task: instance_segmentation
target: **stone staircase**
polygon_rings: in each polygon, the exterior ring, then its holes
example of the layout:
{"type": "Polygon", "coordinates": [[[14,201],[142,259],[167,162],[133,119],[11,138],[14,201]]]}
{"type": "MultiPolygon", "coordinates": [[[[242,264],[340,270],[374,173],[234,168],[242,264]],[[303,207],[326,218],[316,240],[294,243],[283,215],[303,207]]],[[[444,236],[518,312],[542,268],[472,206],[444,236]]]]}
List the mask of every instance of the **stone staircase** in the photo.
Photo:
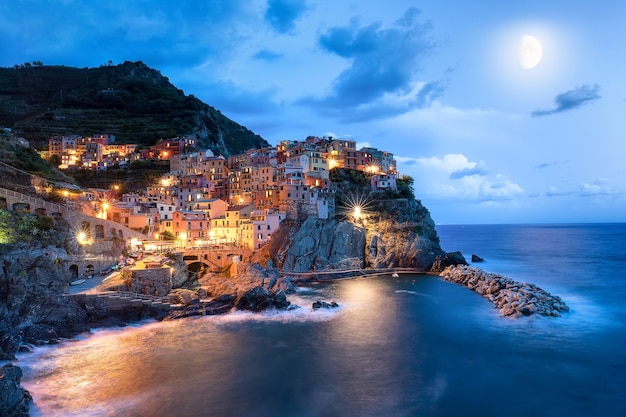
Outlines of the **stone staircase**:
{"type": "Polygon", "coordinates": [[[127,308],[146,306],[164,310],[170,310],[171,305],[159,297],[123,292],[117,292],[111,291],[92,294],[79,293],[75,294],[66,294],[67,297],[87,306],[95,306],[96,302],[100,305],[104,304],[107,309],[113,311],[123,310],[127,308]]]}

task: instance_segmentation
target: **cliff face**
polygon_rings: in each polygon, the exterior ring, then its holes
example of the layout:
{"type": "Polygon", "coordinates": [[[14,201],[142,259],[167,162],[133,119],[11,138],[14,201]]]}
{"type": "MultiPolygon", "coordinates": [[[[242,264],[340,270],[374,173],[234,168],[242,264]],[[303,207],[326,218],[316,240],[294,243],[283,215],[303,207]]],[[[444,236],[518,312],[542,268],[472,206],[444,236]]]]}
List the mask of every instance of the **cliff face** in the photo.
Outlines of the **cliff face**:
{"type": "Polygon", "coordinates": [[[10,359],[21,346],[30,344],[35,345],[62,337],[67,337],[87,328],[82,325],[88,316],[83,309],[63,296],[68,284],[68,279],[56,259],[66,254],[62,249],[48,248],[35,248],[24,246],[4,255],[0,261],[2,265],[0,272],[0,359],[10,359]]]}
{"type": "Polygon", "coordinates": [[[332,220],[325,220],[309,217],[298,230],[293,239],[293,244],[286,249],[282,267],[283,271],[300,272],[305,272],[314,270],[360,268],[365,267],[365,252],[366,230],[362,228],[347,222],[332,220]]]}
{"type": "Polygon", "coordinates": [[[300,224],[286,222],[274,236],[268,250],[273,262],[286,272],[301,272],[361,268],[387,268],[402,267],[429,270],[437,257],[444,257],[445,253],[440,247],[434,224],[427,209],[416,200],[396,199],[377,202],[380,207],[373,207],[367,216],[357,222],[333,219],[325,220],[310,217],[300,224]]]}

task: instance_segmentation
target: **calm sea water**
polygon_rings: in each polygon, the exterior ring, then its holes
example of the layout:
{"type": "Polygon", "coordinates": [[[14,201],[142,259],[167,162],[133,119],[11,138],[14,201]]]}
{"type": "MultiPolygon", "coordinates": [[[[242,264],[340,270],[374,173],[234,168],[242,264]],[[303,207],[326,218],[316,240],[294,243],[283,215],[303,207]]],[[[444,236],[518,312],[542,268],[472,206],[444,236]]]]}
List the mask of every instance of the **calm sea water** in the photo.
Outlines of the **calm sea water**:
{"type": "Polygon", "coordinates": [[[25,371],[23,382],[37,402],[31,414],[45,416],[304,416],[591,416],[625,416],[626,378],[626,225],[438,226],[443,248],[462,251],[468,260],[473,252],[486,260],[481,268],[519,280],[533,282],[563,298],[573,311],[558,320],[538,317],[515,319],[500,318],[490,302],[466,289],[427,275],[354,279],[304,289],[293,301],[303,306],[300,310],[276,314],[233,314],[98,331],[75,340],[20,356],[18,363],[25,371]],[[336,300],[342,307],[330,312],[310,311],[310,302],[315,299],[336,300]]]}

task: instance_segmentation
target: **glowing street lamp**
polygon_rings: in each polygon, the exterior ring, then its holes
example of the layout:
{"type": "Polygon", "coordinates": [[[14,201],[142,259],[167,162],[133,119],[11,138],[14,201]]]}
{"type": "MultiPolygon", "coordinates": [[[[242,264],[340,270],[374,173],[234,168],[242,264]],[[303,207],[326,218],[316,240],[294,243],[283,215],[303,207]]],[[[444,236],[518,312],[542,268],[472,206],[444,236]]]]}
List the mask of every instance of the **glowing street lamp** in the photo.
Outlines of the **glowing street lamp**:
{"type": "Polygon", "coordinates": [[[84,245],[88,243],[87,240],[87,234],[84,232],[79,232],[78,234],[77,232],[76,238],[78,242],[80,245],[84,245]]]}
{"type": "Polygon", "coordinates": [[[97,217],[103,219],[107,219],[107,210],[109,209],[109,205],[107,202],[103,202],[101,208],[101,212],[97,214],[96,218],[97,217]]]}
{"type": "Polygon", "coordinates": [[[358,206],[354,206],[353,211],[353,215],[356,220],[360,219],[362,215],[361,207],[357,205],[358,206]]]}

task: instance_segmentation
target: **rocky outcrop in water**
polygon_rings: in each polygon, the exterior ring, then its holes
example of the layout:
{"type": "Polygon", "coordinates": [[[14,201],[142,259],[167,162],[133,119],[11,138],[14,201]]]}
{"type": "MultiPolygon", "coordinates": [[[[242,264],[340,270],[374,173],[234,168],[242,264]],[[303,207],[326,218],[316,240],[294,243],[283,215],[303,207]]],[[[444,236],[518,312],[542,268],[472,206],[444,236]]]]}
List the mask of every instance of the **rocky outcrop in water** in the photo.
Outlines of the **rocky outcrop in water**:
{"type": "Polygon", "coordinates": [[[235,306],[236,296],[229,294],[225,294],[208,301],[202,301],[199,299],[194,299],[184,306],[184,307],[172,310],[168,313],[164,320],[170,320],[196,316],[202,316],[223,314],[232,310],[235,306]]]}
{"type": "Polygon", "coordinates": [[[463,265],[467,265],[467,262],[461,252],[456,251],[454,252],[448,252],[441,256],[440,255],[436,256],[434,261],[429,271],[433,273],[440,273],[446,268],[450,266],[463,265]]]}
{"type": "Polygon", "coordinates": [[[503,316],[528,316],[535,314],[552,317],[560,317],[561,313],[569,311],[567,305],[557,296],[552,295],[533,284],[518,282],[498,274],[487,273],[479,268],[466,266],[451,266],[444,269],[440,274],[443,279],[463,285],[474,291],[493,302],[495,306],[503,316]]]}
{"type": "Polygon", "coordinates": [[[0,368],[0,415],[7,417],[22,417],[30,415],[28,408],[32,400],[30,393],[26,390],[20,387],[20,383],[22,375],[22,369],[11,364],[7,364],[0,368]]]}
{"type": "Polygon", "coordinates": [[[471,262],[475,263],[479,263],[484,262],[484,259],[477,255],[473,254],[471,256],[471,262]]]}
{"type": "Polygon", "coordinates": [[[261,286],[258,286],[248,291],[241,296],[236,304],[236,308],[239,310],[257,312],[264,311],[269,309],[284,310],[288,309],[290,307],[291,303],[287,300],[286,295],[282,290],[270,290],[261,286]]]}
{"type": "Polygon", "coordinates": [[[320,300],[316,301],[312,303],[312,308],[313,310],[322,309],[328,309],[340,307],[339,306],[335,301],[329,302],[324,301],[320,300]]]}

